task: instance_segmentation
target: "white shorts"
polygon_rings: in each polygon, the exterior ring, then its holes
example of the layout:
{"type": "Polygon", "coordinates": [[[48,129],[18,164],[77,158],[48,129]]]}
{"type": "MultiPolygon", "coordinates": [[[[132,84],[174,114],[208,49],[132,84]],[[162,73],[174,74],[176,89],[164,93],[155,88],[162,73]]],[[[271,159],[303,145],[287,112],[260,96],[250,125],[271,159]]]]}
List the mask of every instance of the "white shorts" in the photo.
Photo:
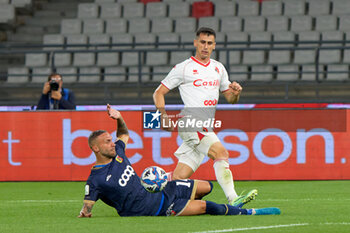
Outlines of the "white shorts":
{"type": "Polygon", "coordinates": [[[178,132],[183,141],[181,145],[174,154],[179,160],[180,163],[183,163],[191,167],[193,171],[197,170],[204,158],[208,153],[209,149],[214,143],[219,141],[217,135],[213,132],[178,132]]]}

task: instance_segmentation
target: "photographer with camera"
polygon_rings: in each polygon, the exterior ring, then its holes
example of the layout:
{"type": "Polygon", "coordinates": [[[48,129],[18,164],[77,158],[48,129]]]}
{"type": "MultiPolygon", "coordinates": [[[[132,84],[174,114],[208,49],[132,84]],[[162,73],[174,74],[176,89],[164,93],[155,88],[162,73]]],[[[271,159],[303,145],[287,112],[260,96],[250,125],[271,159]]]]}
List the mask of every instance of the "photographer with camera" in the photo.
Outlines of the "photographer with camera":
{"type": "Polygon", "coordinates": [[[42,94],[40,99],[38,103],[37,110],[56,109],[74,109],[74,111],[76,107],[75,102],[75,98],[74,93],[70,90],[66,88],[62,88],[63,82],[61,74],[53,73],[48,77],[48,81],[44,83],[42,94]]]}

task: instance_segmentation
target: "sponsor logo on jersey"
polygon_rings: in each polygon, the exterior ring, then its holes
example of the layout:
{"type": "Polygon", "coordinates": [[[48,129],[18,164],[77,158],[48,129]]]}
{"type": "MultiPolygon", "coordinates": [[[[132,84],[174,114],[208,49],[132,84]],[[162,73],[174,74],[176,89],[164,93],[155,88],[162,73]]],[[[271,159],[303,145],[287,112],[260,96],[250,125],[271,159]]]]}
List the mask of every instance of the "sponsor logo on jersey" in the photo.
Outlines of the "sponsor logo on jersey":
{"type": "Polygon", "coordinates": [[[220,73],[218,68],[216,67],[215,66],[215,71],[218,73],[220,73]]]}
{"type": "Polygon", "coordinates": [[[215,100],[206,100],[202,103],[206,106],[214,106],[218,103],[217,99],[213,99],[215,100]]]}
{"type": "Polygon", "coordinates": [[[146,129],[160,129],[161,123],[159,122],[161,122],[160,118],[161,114],[158,109],[157,111],[149,112],[147,111],[143,112],[143,128],[146,129]]]}
{"type": "Polygon", "coordinates": [[[123,162],[123,158],[118,155],[117,155],[115,159],[117,162],[122,163],[123,162]]]}
{"type": "Polygon", "coordinates": [[[206,81],[202,79],[195,79],[197,80],[193,81],[193,85],[197,87],[202,87],[200,86],[207,87],[214,87],[219,86],[219,81],[217,79],[215,80],[206,81]]]}
{"type": "Polygon", "coordinates": [[[111,174],[106,177],[106,181],[110,181],[108,180],[110,179],[112,175],[111,174]]]}
{"type": "Polygon", "coordinates": [[[127,165],[124,171],[121,175],[121,177],[118,182],[120,186],[125,187],[132,176],[135,175],[134,169],[129,165],[127,165]]]}

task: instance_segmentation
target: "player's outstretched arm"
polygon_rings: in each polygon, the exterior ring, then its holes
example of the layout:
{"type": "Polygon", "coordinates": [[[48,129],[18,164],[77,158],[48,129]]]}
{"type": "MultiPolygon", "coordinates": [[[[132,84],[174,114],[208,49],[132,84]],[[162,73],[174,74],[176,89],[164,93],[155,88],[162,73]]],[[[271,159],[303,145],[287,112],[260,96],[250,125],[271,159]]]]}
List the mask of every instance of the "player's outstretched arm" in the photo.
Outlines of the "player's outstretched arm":
{"type": "Polygon", "coordinates": [[[237,103],[239,101],[240,95],[242,91],[242,88],[239,83],[235,82],[233,82],[229,85],[229,89],[223,93],[228,103],[233,104],[237,103]]]}
{"type": "Polygon", "coordinates": [[[112,108],[111,107],[108,103],[107,106],[107,112],[111,119],[117,120],[117,131],[116,135],[118,139],[122,140],[125,144],[127,144],[129,139],[129,134],[128,129],[124,120],[120,112],[112,108]]]}
{"type": "Polygon", "coordinates": [[[84,200],[84,204],[81,210],[79,215],[77,216],[80,218],[86,217],[90,218],[92,217],[92,213],[91,213],[93,206],[95,203],[94,201],[90,201],[84,200]]]}

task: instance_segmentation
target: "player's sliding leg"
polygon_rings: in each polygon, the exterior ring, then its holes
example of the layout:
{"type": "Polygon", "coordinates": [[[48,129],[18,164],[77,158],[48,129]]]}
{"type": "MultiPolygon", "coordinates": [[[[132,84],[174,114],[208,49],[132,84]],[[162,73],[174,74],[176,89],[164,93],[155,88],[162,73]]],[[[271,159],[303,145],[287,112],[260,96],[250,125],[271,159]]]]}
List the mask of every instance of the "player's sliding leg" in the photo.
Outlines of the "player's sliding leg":
{"type": "Polygon", "coordinates": [[[180,216],[199,215],[203,214],[216,215],[278,215],[281,213],[279,208],[274,207],[258,209],[241,209],[241,208],[225,204],[219,204],[212,202],[208,201],[196,200],[191,200],[187,205],[180,215],[180,216]]]}
{"type": "Polygon", "coordinates": [[[279,208],[274,207],[270,207],[268,208],[252,209],[253,211],[252,215],[279,215],[281,212],[279,208]]]}
{"type": "Polygon", "coordinates": [[[209,194],[212,190],[213,189],[213,185],[210,181],[196,180],[196,184],[197,184],[195,195],[195,199],[201,199],[205,196],[209,194]]]}
{"type": "Polygon", "coordinates": [[[213,202],[207,201],[206,202],[206,214],[215,215],[248,215],[248,210],[225,204],[218,204],[213,202]]]}
{"type": "MultiPolygon", "coordinates": [[[[218,182],[224,191],[225,194],[229,202],[230,203],[234,202],[239,197],[236,193],[234,189],[233,179],[231,171],[229,169],[229,165],[227,161],[225,160],[220,160],[220,159],[214,161],[214,167],[216,178],[218,182]]],[[[186,179],[189,178],[194,173],[193,169],[189,166],[183,163],[179,162],[173,172],[167,172],[168,180],[169,181],[182,179],[186,179]]]]}

